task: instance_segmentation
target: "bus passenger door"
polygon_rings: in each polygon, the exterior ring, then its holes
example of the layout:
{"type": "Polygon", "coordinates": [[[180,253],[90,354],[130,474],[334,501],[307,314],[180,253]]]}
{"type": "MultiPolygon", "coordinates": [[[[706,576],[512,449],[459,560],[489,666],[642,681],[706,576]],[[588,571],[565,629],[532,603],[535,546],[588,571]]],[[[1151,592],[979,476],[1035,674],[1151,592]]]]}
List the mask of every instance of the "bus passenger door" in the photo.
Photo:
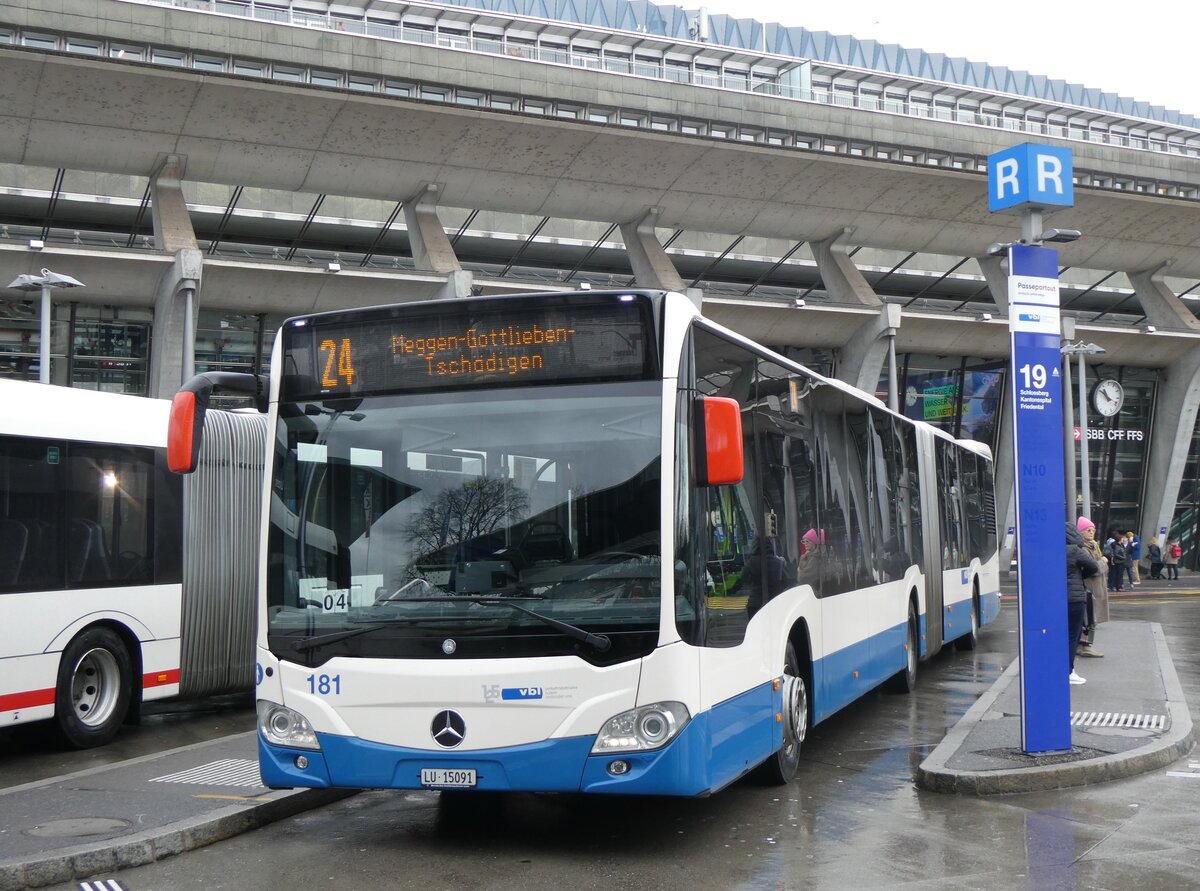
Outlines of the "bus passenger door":
{"type": "Polygon", "coordinates": [[[941,487],[937,478],[937,466],[935,450],[935,439],[929,431],[918,429],[917,433],[919,445],[921,512],[923,519],[923,572],[925,580],[925,622],[924,635],[926,643],[925,657],[932,656],[940,650],[943,640],[943,613],[944,603],[943,580],[943,541],[941,515],[944,508],[941,502],[941,487]]]}

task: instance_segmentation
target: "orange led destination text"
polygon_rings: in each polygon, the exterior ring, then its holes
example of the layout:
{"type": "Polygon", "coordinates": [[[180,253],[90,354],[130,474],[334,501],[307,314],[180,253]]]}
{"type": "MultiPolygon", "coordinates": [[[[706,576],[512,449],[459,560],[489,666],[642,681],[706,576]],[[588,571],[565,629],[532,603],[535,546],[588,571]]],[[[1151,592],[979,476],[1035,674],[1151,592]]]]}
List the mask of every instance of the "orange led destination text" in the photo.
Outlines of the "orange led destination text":
{"type": "Polygon", "coordinates": [[[392,351],[394,356],[414,355],[425,359],[428,375],[434,377],[482,374],[500,374],[515,375],[544,368],[544,346],[565,346],[575,333],[575,329],[562,327],[546,328],[534,324],[529,327],[514,325],[485,329],[468,328],[464,335],[448,335],[412,338],[402,333],[392,336],[392,351]]]}

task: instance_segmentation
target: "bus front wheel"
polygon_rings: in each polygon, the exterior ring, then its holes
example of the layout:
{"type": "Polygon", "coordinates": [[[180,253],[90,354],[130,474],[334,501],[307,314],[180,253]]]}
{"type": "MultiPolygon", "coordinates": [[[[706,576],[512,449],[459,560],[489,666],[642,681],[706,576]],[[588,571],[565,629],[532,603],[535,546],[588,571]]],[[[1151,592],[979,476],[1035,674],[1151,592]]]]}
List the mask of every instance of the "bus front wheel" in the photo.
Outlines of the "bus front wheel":
{"type": "Polygon", "coordinates": [[[77,748],[88,748],[107,744],[116,734],[127,713],[131,696],[132,660],[126,645],[116,633],[108,628],[97,627],[86,630],[67,645],[59,665],[55,702],[55,716],[59,732],[67,743],[77,748]]]}
{"type": "Polygon", "coordinates": [[[786,785],[792,781],[798,768],[802,746],[808,727],[810,703],[806,667],[801,665],[793,644],[789,642],[786,647],[782,689],[783,743],[779,750],[755,770],[757,780],[770,785],[786,785]]]}

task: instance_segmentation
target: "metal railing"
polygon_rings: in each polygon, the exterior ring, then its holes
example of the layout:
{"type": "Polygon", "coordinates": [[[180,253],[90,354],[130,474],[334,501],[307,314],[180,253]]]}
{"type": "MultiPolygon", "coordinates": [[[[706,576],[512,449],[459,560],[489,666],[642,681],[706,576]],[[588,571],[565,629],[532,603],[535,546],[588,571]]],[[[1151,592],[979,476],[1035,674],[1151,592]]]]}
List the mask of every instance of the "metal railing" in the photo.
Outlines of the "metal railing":
{"type": "MultiPolygon", "coordinates": [[[[400,24],[395,25],[259,5],[251,0],[122,0],[128,2],[245,18],[285,25],[326,30],[363,36],[522,59],[527,61],[568,66],[704,87],[775,96],[784,99],[1009,130],[1035,135],[1117,146],[1134,150],[1200,157],[1200,146],[1170,139],[1128,136],[1085,127],[1055,125],[1005,114],[997,115],[970,108],[957,108],[921,100],[884,98],[837,90],[799,88],[750,74],[716,74],[673,65],[665,60],[657,63],[536,45],[494,36],[479,37],[439,32],[435,29],[400,24]]],[[[1011,97],[1027,106],[1031,97],[1011,97]]],[[[1003,101],[1007,94],[998,94],[996,98],[1003,101]]]]}

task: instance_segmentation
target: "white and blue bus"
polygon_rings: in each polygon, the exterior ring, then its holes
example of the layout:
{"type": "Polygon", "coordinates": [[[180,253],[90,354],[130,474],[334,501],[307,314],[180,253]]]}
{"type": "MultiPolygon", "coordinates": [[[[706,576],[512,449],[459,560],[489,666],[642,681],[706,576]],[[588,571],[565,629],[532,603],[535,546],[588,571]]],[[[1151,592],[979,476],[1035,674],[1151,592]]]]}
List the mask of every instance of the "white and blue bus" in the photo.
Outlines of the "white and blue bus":
{"type": "MultiPolygon", "coordinates": [[[[916,683],[918,664],[951,641],[968,650],[1000,608],[990,452],[890,411],[875,398],[813,372],[708,321],[682,295],[643,291],[581,292],[417,303],[306,316],[286,321],[275,344],[270,381],[224,378],[218,385],[257,393],[269,406],[270,451],[263,501],[257,653],[260,767],[268,786],[551,791],[695,796],[714,792],[752,771],[778,784],[793,778],[807,729],[881,684],[904,693],[916,683]]],[[[214,383],[202,374],[175,396],[170,453],[173,470],[190,469],[214,383]]]]}

